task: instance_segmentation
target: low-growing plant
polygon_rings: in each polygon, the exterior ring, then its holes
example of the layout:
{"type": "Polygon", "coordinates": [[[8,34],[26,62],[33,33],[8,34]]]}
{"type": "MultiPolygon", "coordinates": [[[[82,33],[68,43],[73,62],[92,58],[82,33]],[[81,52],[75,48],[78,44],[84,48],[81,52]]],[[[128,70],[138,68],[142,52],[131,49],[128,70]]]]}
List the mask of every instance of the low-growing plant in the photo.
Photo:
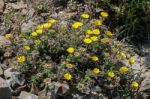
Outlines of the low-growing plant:
{"type": "Polygon", "coordinates": [[[77,21],[70,21],[71,24],[67,25],[60,25],[59,20],[51,19],[37,26],[35,30],[31,33],[23,33],[19,35],[18,48],[19,48],[17,61],[18,67],[23,74],[25,74],[28,83],[32,83],[41,87],[45,84],[50,83],[45,80],[49,78],[51,82],[66,82],[73,90],[77,90],[83,93],[88,93],[87,89],[91,89],[95,86],[99,86],[102,90],[101,92],[105,94],[111,98],[118,96],[122,98],[131,98],[136,95],[139,85],[138,79],[134,77],[133,71],[131,65],[135,63],[135,59],[132,57],[129,58],[129,66],[124,66],[121,62],[121,60],[127,59],[126,54],[132,52],[124,49],[126,49],[121,42],[117,41],[113,38],[115,34],[111,32],[103,21],[109,17],[109,14],[104,11],[100,13],[99,18],[93,19],[88,13],[84,13],[80,16],[81,18],[77,21]]]}
{"type": "MultiPolygon", "coordinates": [[[[150,7],[150,1],[148,0],[83,0],[85,4],[89,4],[92,6],[94,6],[93,11],[94,12],[95,10],[95,13],[104,10],[108,11],[110,14],[111,18],[105,21],[107,21],[107,23],[112,30],[118,32],[118,35],[116,35],[119,41],[123,39],[127,41],[136,45],[136,44],[140,42],[140,43],[144,41],[144,43],[149,41],[150,36],[149,34],[149,30],[150,14],[150,10],[149,5],[150,7]],[[92,2],[94,3],[91,3],[92,2]]],[[[73,1],[77,1],[79,0],[75,0],[73,1]]],[[[89,7],[90,9],[90,6],[89,7]]]]}

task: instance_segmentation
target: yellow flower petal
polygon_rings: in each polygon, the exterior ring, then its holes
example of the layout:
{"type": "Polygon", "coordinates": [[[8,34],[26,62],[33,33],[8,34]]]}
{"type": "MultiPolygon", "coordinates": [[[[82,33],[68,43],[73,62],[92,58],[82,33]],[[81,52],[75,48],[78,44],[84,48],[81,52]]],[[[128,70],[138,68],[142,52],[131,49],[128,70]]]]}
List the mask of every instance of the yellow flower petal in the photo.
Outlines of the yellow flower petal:
{"type": "Polygon", "coordinates": [[[69,47],[67,50],[67,52],[71,54],[74,53],[75,49],[73,47],[69,47]]]}
{"type": "Polygon", "coordinates": [[[86,34],[89,35],[91,35],[93,33],[92,30],[88,30],[90,29],[86,30],[86,34]]]}
{"type": "Polygon", "coordinates": [[[97,19],[95,21],[94,19],[92,23],[97,26],[98,26],[102,25],[102,21],[97,19]]]}
{"type": "Polygon", "coordinates": [[[48,20],[48,24],[49,23],[53,24],[57,22],[56,21],[55,19],[52,19],[48,20]]]}
{"type": "Polygon", "coordinates": [[[13,37],[13,35],[11,34],[7,34],[6,33],[5,38],[9,39],[13,37]]]}
{"type": "Polygon", "coordinates": [[[122,73],[127,73],[128,72],[128,68],[126,66],[122,66],[119,71],[122,73]]]}
{"type": "Polygon", "coordinates": [[[135,59],[136,58],[133,57],[129,58],[129,62],[130,64],[134,64],[135,63],[135,59]]]}
{"type": "Polygon", "coordinates": [[[19,56],[17,60],[19,61],[17,62],[23,63],[26,59],[26,57],[24,56],[19,56]]]}
{"type": "Polygon", "coordinates": [[[98,29],[94,29],[93,32],[93,34],[98,35],[100,34],[100,30],[98,29]]]}
{"type": "Polygon", "coordinates": [[[122,59],[122,60],[126,58],[126,57],[125,53],[121,52],[120,55],[119,53],[120,59],[122,59]]]}
{"type": "Polygon", "coordinates": [[[89,38],[94,42],[98,41],[98,37],[97,36],[93,36],[89,38]]]}
{"type": "Polygon", "coordinates": [[[92,43],[92,40],[89,38],[84,38],[83,42],[86,44],[88,44],[92,43]]]}
{"type": "Polygon", "coordinates": [[[39,29],[37,30],[36,31],[37,34],[42,34],[43,32],[43,30],[41,29],[39,29]]]}
{"type": "MultiPolygon", "coordinates": [[[[44,28],[49,29],[51,27],[51,23],[47,23],[43,24],[44,28]]],[[[41,28],[40,30],[42,30],[41,28]]]]}
{"type": "Polygon", "coordinates": [[[112,37],[114,35],[109,31],[105,31],[105,33],[108,37],[112,37]]]}
{"type": "Polygon", "coordinates": [[[31,37],[37,37],[38,35],[38,33],[36,32],[32,32],[31,35],[31,37]]]}
{"type": "Polygon", "coordinates": [[[87,19],[91,16],[89,14],[85,13],[80,15],[82,16],[81,17],[85,19],[87,19]]]}
{"type": "Polygon", "coordinates": [[[107,12],[101,12],[100,14],[103,18],[107,18],[109,16],[107,12]]]}
{"type": "Polygon", "coordinates": [[[99,74],[100,72],[100,70],[98,68],[94,68],[93,71],[95,74],[99,74]]]}
{"type": "Polygon", "coordinates": [[[72,79],[72,75],[70,73],[66,73],[65,72],[64,77],[66,80],[71,80],[72,79]]]}
{"type": "Polygon", "coordinates": [[[38,29],[43,29],[44,27],[44,25],[42,24],[40,25],[39,25],[35,28],[38,29]]]}
{"type": "Polygon", "coordinates": [[[139,83],[135,81],[132,81],[131,86],[134,88],[138,88],[139,87],[139,83]]]}
{"type": "Polygon", "coordinates": [[[99,61],[99,60],[98,56],[95,55],[91,57],[92,61],[97,62],[95,61],[99,61]]]}
{"type": "Polygon", "coordinates": [[[26,46],[28,45],[24,46],[24,48],[27,52],[28,51],[30,50],[30,46],[26,46]]]}
{"type": "Polygon", "coordinates": [[[108,72],[108,77],[113,78],[115,76],[114,72],[110,71],[112,72],[108,72]]]}
{"type": "Polygon", "coordinates": [[[76,29],[82,26],[84,24],[81,22],[75,22],[71,25],[73,26],[71,27],[76,29]]]}

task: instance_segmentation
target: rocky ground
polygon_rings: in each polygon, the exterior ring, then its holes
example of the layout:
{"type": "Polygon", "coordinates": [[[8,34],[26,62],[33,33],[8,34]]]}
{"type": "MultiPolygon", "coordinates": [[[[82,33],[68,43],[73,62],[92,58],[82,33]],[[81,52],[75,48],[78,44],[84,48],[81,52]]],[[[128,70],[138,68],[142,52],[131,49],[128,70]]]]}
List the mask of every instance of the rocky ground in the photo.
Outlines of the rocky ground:
{"type": "MultiPolygon", "coordinates": [[[[83,8],[81,4],[78,4],[70,2],[69,1],[68,5],[62,5],[65,3],[55,4],[54,0],[42,0],[0,0],[0,50],[0,54],[1,56],[4,52],[1,48],[7,45],[8,45],[12,42],[8,40],[2,35],[9,33],[11,33],[15,35],[18,34],[26,32],[32,31],[37,24],[51,17],[62,20],[62,24],[67,24],[66,20],[76,15],[79,13],[79,9],[84,11],[85,9],[89,12],[91,10],[85,8],[89,5],[85,5],[83,8]]],[[[57,83],[53,83],[48,86],[48,90],[46,87],[44,90],[40,91],[34,86],[30,88],[25,82],[24,76],[17,70],[13,63],[13,58],[1,61],[0,66],[0,99],[11,99],[11,97],[13,97],[12,99],[59,99],[60,96],[56,95],[60,89],[61,88],[62,88],[62,92],[66,93],[69,89],[68,85],[57,83]],[[53,91],[50,90],[52,89],[53,91]]],[[[137,54],[133,55],[136,59],[136,63],[132,67],[137,75],[141,75],[143,78],[140,89],[141,94],[139,99],[149,99],[150,97],[150,45],[146,44],[148,45],[142,46],[140,50],[137,50],[137,54]]],[[[81,95],[76,93],[77,94],[73,94],[74,99],[97,99],[96,97],[92,96],[85,95],[81,95]]],[[[127,64],[129,62],[123,61],[124,64],[127,64]]],[[[104,99],[104,95],[103,98],[104,99]]]]}

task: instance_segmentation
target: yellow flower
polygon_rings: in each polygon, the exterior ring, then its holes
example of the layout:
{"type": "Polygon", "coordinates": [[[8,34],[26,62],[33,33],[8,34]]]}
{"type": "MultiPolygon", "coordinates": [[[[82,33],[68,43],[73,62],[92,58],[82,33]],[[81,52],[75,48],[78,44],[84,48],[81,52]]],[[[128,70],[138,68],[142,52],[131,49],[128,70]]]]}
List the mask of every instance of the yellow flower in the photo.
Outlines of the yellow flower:
{"type": "Polygon", "coordinates": [[[109,31],[105,31],[105,33],[108,37],[112,37],[114,35],[109,31]]]}
{"type": "Polygon", "coordinates": [[[94,67],[93,72],[96,74],[100,73],[100,70],[97,68],[95,68],[94,67]]]}
{"type": "Polygon", "coordinates": [[[89,38],[94,42],[98,41],[98,37],[97,36],[93,36],[89,38]]]}
{"type": "Polygon", "coordinates": [[[128,68],[126,66],[122,66],[119,71],[122,73],[127,73],[128,72],[128,68]]]}
{"type": "Polygon", "coordinates": [[[37,37],[38,36],[37,32],[32,32],[31,35],[33,37],[37,37]]]}
{"type": "Polygon", "coordinates": [[[110,71],[112,72],[108,72],[108,76],[111,78],[113,78],[115,76],[114,72],[110,71]]]}
{"type": "Polygon", "coordinates": [[[33,42],[37,45],[41,44],[41,40],[38,39],[33,42]]]}
{"type": "Polygon", "coordinates": [[[71,27],[76,29],[82,26],[84,24],[81,22],[75,22],[71,25],[73,26],[71,27]]]}
{"type": "Polygon", "coordinates": [[[24,49],[28,51],[30,50],[30,46],[26,46],[28,45],[24,46],[24,49]]]}
{"type": "Polygon", "coordinates": [[[39,25],[35,28],[38,29],[43,29],[44,27],[44,25],[42,24],[40,25],[39,25]]]}
{"type": "Polygon", "coordinates": [[[91,36],[87,34],[87,35],[84,36],[87,38],[89,38],[91,36]]]}
{"type": "Polygon", "coordinates": [[[138,88],[139,87],[139,83],[135,81],[132,81],[131,87],[132,86],[134,88],[138,88]]]}
{"type": "Polygon", "coordinates": [[[18,62],[22,63],[23,62],[27,59],[26,58],[25,56],[19,56],[17,60],[18,60],[18,62]]]}
{"type": "Polygon", "coordinates": [[[6,33],[5,38],[9,39],[13,37],[13,35],[11,34],[7,34],[6,33]]]}
{"type": "Polygon", "coordinates": [[[107,18],[109,16],[107,12],[101,12],[100,14],[103,18],[107,18]]]}
{"type": "Polygon", "coordinates": [[[90,29],[86,30],[86,34],[91,35],[92,34],[92,30],[88,30],[90,29]]]}
{"type": "Polygon", "coordinates": [[[108,38],[105,38],[101,39],[101,42],[104,43],[109,43],[110,41],[110,39],[108,38]]]}
{"type": "Polygon", "coordinates": [[[73,47],[69,47],[67,50],[67,52],[71,54],[74,53],[75,49],[73,47]]]}
{"type": "Polygon", "coordinates": [[[86,44],[88,44],[92,43],[92,40],[89,38],[84,38],[83,42],[86,44]]]}
{"type": "Polygon", "coordinates": [[[64,77],[66,80],[71,80],[72,79],[72,75],[70,73],[66,73],[65,72],[64,77]]]}
{"type": "Polygon", "coordinates": [[[98,29],[94,29],[93,32],[93,34],[98,35],[100,34],[100,30],[98,29]]]}
{"type": "Polygon", "coordinates": [[[66,64],[66,67],[70,69],[74,67],[74,65],[72,64],[66,64]]]}
{"type": "Polygon", "coordinates": [[[99,60],[98,56],[95,55],[91,57],[92,61],[97,62],[95,61],[99,61],[99,60]]]}
{"type": "Polygon", "coordinates": [[[81,17],[85,19],[87,19],[91,16],[89,14],[85,13],[80,15],[82,16],[81,17]]]}
{"type": "Polygon", "coordinates": [[[102,21],[97,19],[95,20],[93,20],[93,24],[97,26],[98,26],[102,25],[102,21]]]}
{"type": "Polygon", "coordinates": [[[136,58],[133,57],[129,58],[129,62],[130,64],[134,64],[135,63],[135,59],[136,58]]]}
{"type": "Polygon", "coordinates": [[[126,58],[126,57],[125,53],[121,52],[120,55],[119,55],[122,60],[126,58]]]}
{"type": "Polygon", "coordinates": [[[53,24],[57,22],[56,21],[55,19],[52,19],[48,20],[48,24],[49,23],[53,24]]]}
{"type": "Polygon", "coordinates": [[[37,30],[36,31],[37,34],[42,34],[43,32],[43,30],[41,29],[39,29],[37,30]]]}
{"type": "Polygon", "coordinates": [[[22,38],[23,36],[23,34],[19,34],[19,38],[22,38]]]}
{"type": "MultiPolygon", "coordinates": [[[[42,25],[45,26],[43,27],[47,29],[51,27],[51,23],[46,23],[42,25]]],[[[41,30],[43,29],[38,29],[41,30]]]]}

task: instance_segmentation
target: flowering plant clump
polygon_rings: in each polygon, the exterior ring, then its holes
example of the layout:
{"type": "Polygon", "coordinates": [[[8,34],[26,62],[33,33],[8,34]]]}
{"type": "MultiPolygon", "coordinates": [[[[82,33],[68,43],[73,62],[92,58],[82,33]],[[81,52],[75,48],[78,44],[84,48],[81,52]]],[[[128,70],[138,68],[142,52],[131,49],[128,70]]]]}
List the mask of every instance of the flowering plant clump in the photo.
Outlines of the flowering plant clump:
{"type": "MultiPolygon", "coordinates": [[[[53,19],[48,20],[44,23],[37,26],[35,30],[31,33],[23,33],[19,35],[19,41],[18,66],[23,73],[28,77],[28,82],[31,83],[42,86],[44,84],[44,79],[48,78],[55,82],[66,82],[70,86],[83,93],[87,93],[86,88],[89,89],[95,86],[99,86],[104,94],[110,95],[110,93],[114,95],[118,95],[127,98],[135,95],[135,93],[139,86],[138,80],[133,77],[131,66],[136,60],[132,57],[128,58],[130,66],[124,66],[121,62],[121,60],[127,59],[126,55],[121,43],[112,38],[116,35],[104,24],[104,20],[109,17],[108,12],[102,11],[98,19],[92,19],[91,15],[87,13],[82,13],[80,21],[74,21],[68,26],[60,26],[60,21],[53,19]],[[112,85],[113,87],[108,88],[112,85]],[[67,28],[60,28],[65,27],[67,28]]],[[[5,37],[9,38],[12,36],[8,35],[5,37]]]]}

